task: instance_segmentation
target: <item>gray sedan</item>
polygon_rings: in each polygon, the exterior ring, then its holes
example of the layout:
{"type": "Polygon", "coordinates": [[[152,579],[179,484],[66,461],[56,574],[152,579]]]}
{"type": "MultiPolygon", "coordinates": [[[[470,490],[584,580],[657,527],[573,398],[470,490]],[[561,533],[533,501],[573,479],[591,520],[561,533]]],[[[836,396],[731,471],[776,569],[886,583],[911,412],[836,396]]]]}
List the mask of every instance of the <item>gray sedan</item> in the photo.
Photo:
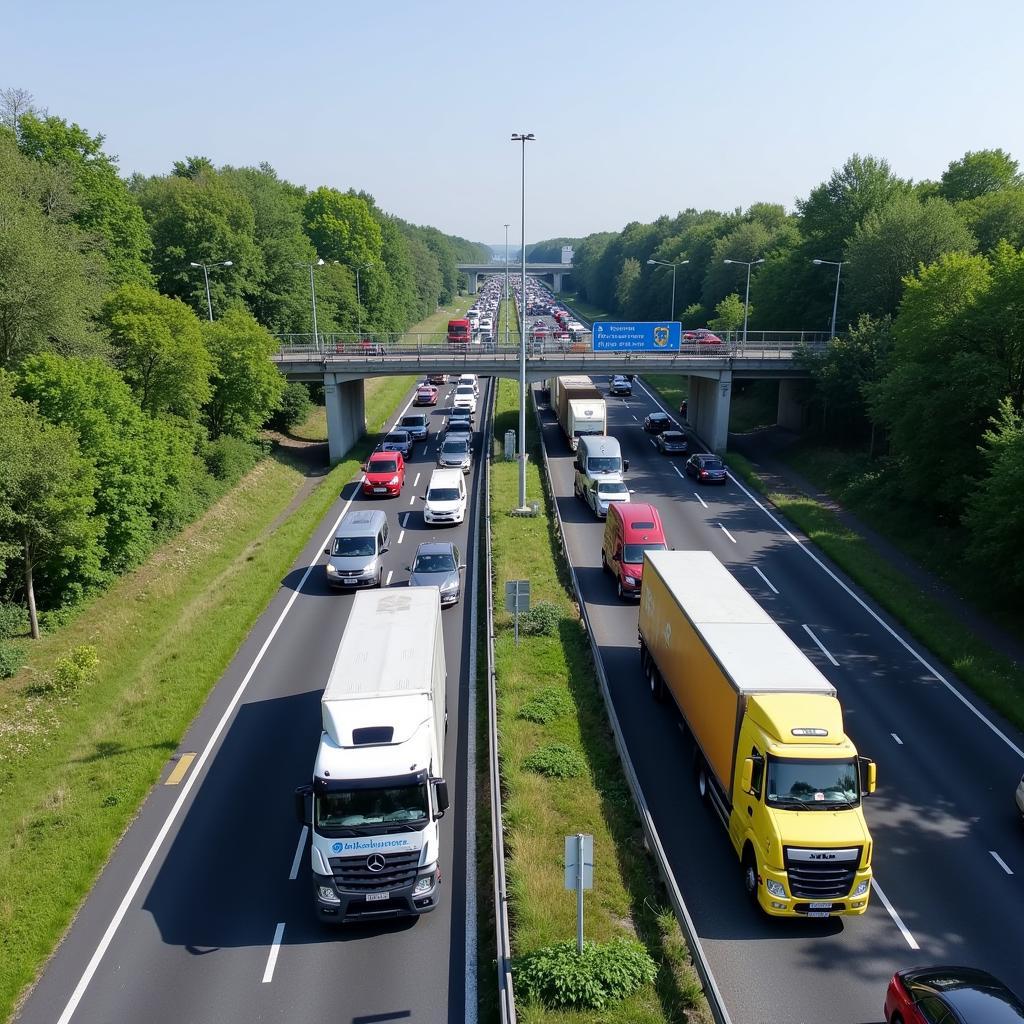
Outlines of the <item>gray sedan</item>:
{"type": "Polygon", "coordinates": [[[465,569],[465,565],[460,563],[460,554],[458,549],[453,543],[435,542],[423,542],[417,548],[413,563],[408,568],[411,574],[408,586],[435,586],[439,588],[442,607],[458,603],[461,592],[461,570],[465,569]]]}

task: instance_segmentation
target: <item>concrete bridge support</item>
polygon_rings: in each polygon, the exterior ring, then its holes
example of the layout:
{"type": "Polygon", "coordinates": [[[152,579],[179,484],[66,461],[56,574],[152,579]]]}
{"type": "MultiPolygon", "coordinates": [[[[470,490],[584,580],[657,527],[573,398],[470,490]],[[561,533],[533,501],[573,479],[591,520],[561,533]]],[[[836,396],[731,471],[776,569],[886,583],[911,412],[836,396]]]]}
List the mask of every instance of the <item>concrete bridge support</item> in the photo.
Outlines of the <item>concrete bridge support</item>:
{"type": "Polygon", "coordinates": [[[801,398],[803,381],[783,378],[779,382],[778,404],[777,411],[777,424],[789,430],[800,431],[803,426],[804,407],[801,398]]]}
{"type": "Polygon", "coordinates": [[[462,271],[466,273],[468,284],[468,294],[475,295],[478,290],[478,272],[462,271]]]}
{"type": "Polygon", "coordinates": [[[686,421],[714,452],[722,452],[726,450],[731,397],[732,371],[724,370],[712,377],[689,375],[689,392],[686,421]]]}
{"type": "Polygon", "coordinates": [[[343,379],[341,375],[326,373],[324,377],[324,386],[328,431],[329,458],[332,465],[342,460],[346,453],[366,433],[364,390],[364,379],[343,379]]]}

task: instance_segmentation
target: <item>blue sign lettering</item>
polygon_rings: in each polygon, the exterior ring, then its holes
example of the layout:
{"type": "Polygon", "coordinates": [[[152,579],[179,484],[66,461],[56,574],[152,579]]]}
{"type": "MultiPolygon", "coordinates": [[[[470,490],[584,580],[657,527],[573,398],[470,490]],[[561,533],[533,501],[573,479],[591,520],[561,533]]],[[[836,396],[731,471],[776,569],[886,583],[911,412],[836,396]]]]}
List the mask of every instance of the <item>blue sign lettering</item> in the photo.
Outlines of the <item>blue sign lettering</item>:
{"type": "Polygon", "coordinates": [[[613,351],[678,352],[680,348],[681,329],[679,322],[626,322],[598,321],[593,324],[593,351],[613,351]]]}

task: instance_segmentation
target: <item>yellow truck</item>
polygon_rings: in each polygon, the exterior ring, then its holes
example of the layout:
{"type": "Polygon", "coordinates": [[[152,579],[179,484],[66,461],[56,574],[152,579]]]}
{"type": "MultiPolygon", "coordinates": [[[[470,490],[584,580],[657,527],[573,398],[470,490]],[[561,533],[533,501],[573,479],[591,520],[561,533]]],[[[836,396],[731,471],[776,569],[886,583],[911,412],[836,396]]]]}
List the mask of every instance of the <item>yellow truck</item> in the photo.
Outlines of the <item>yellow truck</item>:
{"type": "Polygon", "coordinates": [[[826,917],[865,913],[871,885],[872,842],[862,811],[862,798],[875,790],[875,763],[859,755],[844,731],[842,711],[833,686],[710,551],[648,551],[646,557],[639,623],[641,669],[655,699],[671,696],[695,741],[694,772],[700,794],[723,821],[741,865],[746,894],[769,915],[785,917],[826,917]]]}

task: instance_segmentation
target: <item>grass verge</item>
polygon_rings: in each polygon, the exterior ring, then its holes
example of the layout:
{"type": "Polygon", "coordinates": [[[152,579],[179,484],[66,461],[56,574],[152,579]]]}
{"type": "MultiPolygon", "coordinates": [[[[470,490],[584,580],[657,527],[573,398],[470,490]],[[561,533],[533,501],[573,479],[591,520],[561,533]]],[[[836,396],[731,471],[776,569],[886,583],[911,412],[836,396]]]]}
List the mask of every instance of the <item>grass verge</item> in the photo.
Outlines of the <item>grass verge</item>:
{"type": "MultiPolygon", "coordinates": [[[[679,928],[656,882],[653,866],[644,852],[642,833],[619,762],[596,680],[588,642],[567,584],[568,574],[559,547],[550,498],[542,486],[540,463],[542,456],[532,418],[528,418],[528,495],[543,496],[546,515],[534,519],[509,517],[505,511],[518,504],[518,470],[515,463],[495,462],[492,480],[492,518],[496,608],[502,607],[506,579],[529,578],[532,602],[550,601],[557,609],[558,627],[554,636],[522,636],[516,648],[509,614],[496,612],[496,657],[509,890],[514,952],[518,955],[558,941],[573,939],[575,932],[575,898],[563,888],[563,836],[581,831],[593,834],[596,859],[595,888],[584,897],[586,938],[600,941],[631,934],[644,943],[660,968],[656,982],[600,1013],[552,1011],[534,1005],[519,1005],[519,1017],[525,1024],[583,1022],[617,1024],[710,1019],[679,928]],[[524,763],[536,750],[561,743],[582,755],[585,770],[576,778],[551,778],[529,770],[524,763]]],[[[496,439],[517,425],[518,410],[517,384],[500,381],[494,429],[496,439]]]]}

